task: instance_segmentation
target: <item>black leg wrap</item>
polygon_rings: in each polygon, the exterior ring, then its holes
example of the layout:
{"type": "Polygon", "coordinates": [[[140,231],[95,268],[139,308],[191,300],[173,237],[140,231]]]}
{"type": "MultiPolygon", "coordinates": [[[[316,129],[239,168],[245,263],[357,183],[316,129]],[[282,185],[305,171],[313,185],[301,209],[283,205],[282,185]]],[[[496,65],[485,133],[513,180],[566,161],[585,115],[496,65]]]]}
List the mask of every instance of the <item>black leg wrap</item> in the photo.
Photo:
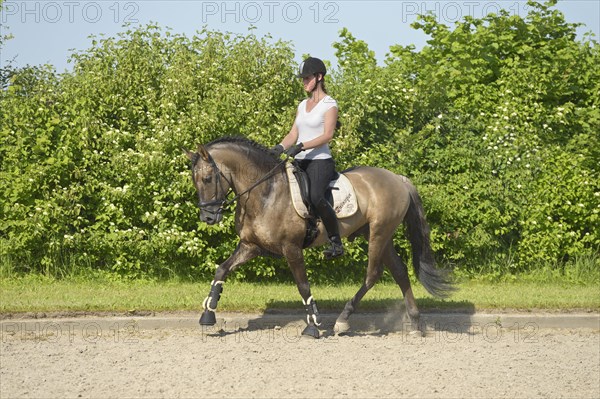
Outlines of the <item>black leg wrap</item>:
{"type": "Polygon", "coordinates": [[[217,307],[221,294],[223,291],[222,283],[214,283],[211,285],[211,289],[208,297],[205,303],[205,309],[215,311],[217,307]]]}
{"type": "Polygon", "coordinates": [[[319,312],[317,308],[316,303],[311,295],[307,301],[303,301],[305,306],[305,309],[307,313],[307,327],[303,330],[302,335],[309,336],[315,338],[319,338],[320,333],[317,327],[321,325],[319,312]]]}
{"type": "Polygon", "coordinates": [[[216,324],[216,317],[215,312],[223,289],[222,285],[223,283],[222,281],[218,282],[213,281],[211,284],[211,289],[207,298],[205,298],[203,305],[204,311],[199,321],[200,325],[204,325],[211,326],[216,324]]]}

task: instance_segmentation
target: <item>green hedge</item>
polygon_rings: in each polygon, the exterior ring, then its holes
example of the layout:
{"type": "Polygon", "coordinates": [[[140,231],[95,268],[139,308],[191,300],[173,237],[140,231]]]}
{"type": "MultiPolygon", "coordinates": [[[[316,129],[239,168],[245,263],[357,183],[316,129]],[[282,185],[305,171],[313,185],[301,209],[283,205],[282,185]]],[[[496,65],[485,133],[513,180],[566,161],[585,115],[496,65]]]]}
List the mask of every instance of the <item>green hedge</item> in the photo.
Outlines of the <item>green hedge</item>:
{"type": "MultiPolygon", "coordinates": [[[[72,54],[73,71],[59,75],[50,65],[3,70],[0,103],[0,253],[2,272],[40,272],[58,277],[83,270],[98,270],[127,278],[176,276],[208,279],[236,245],[232,214],[220,226],[208,227],[199,221],[187,160],[180,151],[225,135],[242,135],[271,146],[287,133],[304,91],[293,77],[295,67],[293,45],[270,38],[203,30],[191,38],[151,25],[126,31],[113,38],[94,40],[90,49],[72,54]]],[[[392,46],[384,65],[378,65],[368,45],[344,29],[335,45],[338,67],[329,75],[328,90],[339,101],[342,126],[332,146],[340,170],[358,163],[382,167],[409,176],[419,187],[432,229],[432,241],[439,260],[468,273],[518,273],[547,267],[560,268],[582,255],[598,259],[600,240],[600,188],[598,166],[600,158],[600,46],[593,39],[576,39],[576,24],[568,24],[551,3],[530,3],[530,13],[524,18],[504,12],[477,19],[467,17],[450,29],[429,14],[413,25],[431,35],[427,46],[418,52],[412,47],[392,46]]],[[[310,278],[331,281],[361,278],[366,262],[366,244],[348,244],[348,256],[332,263],[323,263],[317,250],[307,250],[310,278]]],[[[235,274],[237,278],[254,280],[269,276],[288,276],[282,260],[255,261],[235,274]]],[[[408,257],[407,245],[399,231],[397,242],[399,250],[408,257]]]]}

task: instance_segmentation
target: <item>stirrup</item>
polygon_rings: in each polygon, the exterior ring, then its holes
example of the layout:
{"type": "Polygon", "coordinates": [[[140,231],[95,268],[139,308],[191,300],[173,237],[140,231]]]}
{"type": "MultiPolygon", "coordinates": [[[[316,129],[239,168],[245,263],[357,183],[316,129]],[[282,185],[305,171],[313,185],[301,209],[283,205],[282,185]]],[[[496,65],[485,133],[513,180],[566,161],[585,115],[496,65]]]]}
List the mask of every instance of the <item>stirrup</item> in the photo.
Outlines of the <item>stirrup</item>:
{"type": "Polygon", "coordinates": [[[337,242],[331,241],[331,247],[327,249],[323,252],[327,260],[342,256],[344,253],[343,244],[342,246],[341,242],[337,242]]]}

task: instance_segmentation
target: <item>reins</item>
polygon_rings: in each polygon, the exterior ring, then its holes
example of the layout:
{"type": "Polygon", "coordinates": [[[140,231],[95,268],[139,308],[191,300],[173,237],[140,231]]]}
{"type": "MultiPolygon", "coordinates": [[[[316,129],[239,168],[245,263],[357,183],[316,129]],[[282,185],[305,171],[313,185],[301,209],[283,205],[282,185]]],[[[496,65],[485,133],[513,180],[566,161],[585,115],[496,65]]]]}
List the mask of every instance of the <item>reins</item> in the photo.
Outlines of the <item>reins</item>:
{"type": "Polygon", "coordinates": [[[239,198],[248,193],[261,184],[272,177],[280,166],[288,161],[289,157],[285,158],[279,162],[268,172],[261,178],[244,191],[236,195],[230,199],[226,199],[232,189],[233,185],[222,172],[218,167],[211,155],[207,152],[209,157],[209,161],[216,172],[216,178],[215,185],[216,183],[215,196],[218,195],[219,188],[223,191],[220,179],[221,176],[227,181],[230,187],[223,200],[216,200],[208,202],[201,202],[197,205],[201,208],[214,205],[220,205],[216,212],[210,212],[213,213],[220,213],[227,207],[239,199],[239,198]]]}
{"type": "Polygon", "coordinates": [[[262,183],[271,178],[279,167],[288,161],[289,157],[284,159],[279,162],[268,172],[260,179],[251,185],[249,188],[238,194],[231,199],[224,202],[224,205],[227,206],[236,201],[242,196],[248,193],[262,183]]]}

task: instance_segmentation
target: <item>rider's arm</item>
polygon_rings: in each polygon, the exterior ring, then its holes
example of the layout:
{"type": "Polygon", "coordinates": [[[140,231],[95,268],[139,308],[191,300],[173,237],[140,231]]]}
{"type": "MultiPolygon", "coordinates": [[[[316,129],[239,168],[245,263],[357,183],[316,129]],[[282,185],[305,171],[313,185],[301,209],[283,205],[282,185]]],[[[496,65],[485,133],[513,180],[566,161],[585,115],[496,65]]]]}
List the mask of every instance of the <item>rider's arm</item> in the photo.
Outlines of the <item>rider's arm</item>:
{"type": "Polygon", "coordinates": [[[298,139],[298,130],[295,121],[294,122],[289,132],[284,138],[280,144],[281,145],[283,146],[284,150],[287,149],[293,145],[295,145],[298,139]]]}

